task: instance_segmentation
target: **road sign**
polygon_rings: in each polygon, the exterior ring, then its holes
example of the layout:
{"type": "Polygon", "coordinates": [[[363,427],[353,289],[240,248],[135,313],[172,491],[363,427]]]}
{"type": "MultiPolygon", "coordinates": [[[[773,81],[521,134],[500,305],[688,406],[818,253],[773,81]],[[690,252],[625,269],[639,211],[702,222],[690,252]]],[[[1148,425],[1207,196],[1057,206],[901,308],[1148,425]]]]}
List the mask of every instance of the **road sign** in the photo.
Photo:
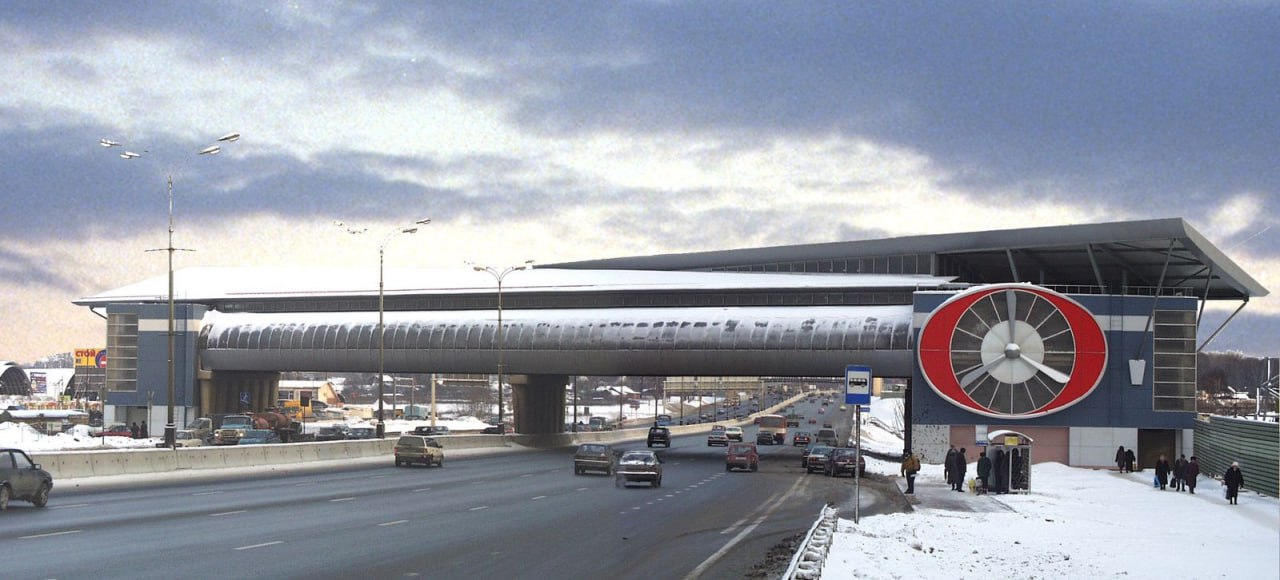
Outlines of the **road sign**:
{"type": "Polygon", "coordinates": [[[240,404],[246,406],[250,404],[250,394],[247,392],[240,392],[240,404]]]}
{"type": "Polygon", "coordinates": [[[871,401],[871,368],[866,366],[850,365],[846,367],[845,403],[849,405],[869,405],[871,401]]]}

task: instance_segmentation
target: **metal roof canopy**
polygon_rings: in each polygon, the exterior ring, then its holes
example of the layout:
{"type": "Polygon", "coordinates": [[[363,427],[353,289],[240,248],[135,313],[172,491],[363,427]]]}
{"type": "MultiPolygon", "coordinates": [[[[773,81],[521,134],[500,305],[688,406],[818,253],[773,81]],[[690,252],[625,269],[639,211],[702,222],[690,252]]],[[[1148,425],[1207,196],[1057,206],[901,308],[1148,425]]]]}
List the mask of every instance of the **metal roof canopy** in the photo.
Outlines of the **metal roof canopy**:
{"type": "Polygon", "coordinates": [[[583,269],[708,270],[805,261],[873,257],[909,254],[934,254],[940,263],[949,262],[960,270],[959,283],[1028,282],[1048,286],[1103,287],[1111,291],[1147,294],[1137,288],[1161,289],[1162,294],[1181,294],[1209,300],[1243,300],[1268,295],[1265,288],[1180,217],[1152,220],[998,230],[854,241],[617,258],[554,264],[547,267],[583,269]]]}

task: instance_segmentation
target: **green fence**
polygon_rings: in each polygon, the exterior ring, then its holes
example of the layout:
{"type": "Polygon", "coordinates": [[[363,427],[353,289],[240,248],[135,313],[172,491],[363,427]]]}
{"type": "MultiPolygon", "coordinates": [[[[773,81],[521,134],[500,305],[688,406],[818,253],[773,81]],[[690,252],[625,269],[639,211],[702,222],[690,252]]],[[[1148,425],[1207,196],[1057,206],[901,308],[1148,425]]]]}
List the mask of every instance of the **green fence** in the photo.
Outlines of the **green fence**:
{"type": "Polygon", "coordinates": [[[1233,461],[1238,461],[1245,477],[1245,489],[1256,491],[1272,497],[1280,497],[1280,423],[1268,422],[1218,416],[1209,416],[1204,419],[1197,419],[1194,426],[1194,452],[1198,459],[1202,473],[1220,478],[1233,461]]]}

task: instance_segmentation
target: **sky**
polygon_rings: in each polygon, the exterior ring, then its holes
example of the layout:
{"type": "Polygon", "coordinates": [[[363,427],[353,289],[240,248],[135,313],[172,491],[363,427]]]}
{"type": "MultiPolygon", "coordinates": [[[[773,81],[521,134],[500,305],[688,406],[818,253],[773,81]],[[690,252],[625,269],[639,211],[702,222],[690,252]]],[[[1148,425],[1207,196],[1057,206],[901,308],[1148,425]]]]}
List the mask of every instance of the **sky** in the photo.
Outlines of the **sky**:
{"type": "MultiPolygon", "coordinates": [[[[481,3],[309,2],[174,3],[13,1],[0,8],[0,214],[0,360],[23,361],[105,343],[105,323],[72,301],[165,273],[167,245],[167,177],[173,181],[174,247],[175,266],[376,267],[381,242],[388,267],[462,267],[466,261],[495,266],[1025,227],[1182,217],[1273,293],[1280,288],[1280,98],[1279,3],[1266,0],[1178,3],[1140,1],[1035,5],[962,2],[495,2],[481,3]],[[243,136],[216,155],[195,154],[232,131],[243,136]],[[413,236],[388,234],[423,217],[434,220],[413,236]],[[351,236],[335,220],[369,233],[351,236]]],[[[1254,298],[1209,349],[1280,355],[1280,299],[1254,298]]],[[[1240,304],[1213,304],[1206,311],[1202,340],[1240,304]]]]}

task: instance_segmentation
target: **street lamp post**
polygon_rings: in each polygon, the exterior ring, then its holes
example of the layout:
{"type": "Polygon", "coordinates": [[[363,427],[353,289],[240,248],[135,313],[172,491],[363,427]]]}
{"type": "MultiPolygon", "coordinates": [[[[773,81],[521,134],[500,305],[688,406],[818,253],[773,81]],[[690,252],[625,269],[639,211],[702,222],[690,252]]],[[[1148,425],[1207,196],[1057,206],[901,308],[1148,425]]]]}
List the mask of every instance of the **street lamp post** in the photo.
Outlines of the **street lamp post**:
{"type": "Polygon", "coordinates": [[[497,336],[498,358],[497,364],[498,378],[497,392],[498,400],[498,417],[499,429],[505,433],[506,429],[503,387],[504,389],[504,331],[502,321],[502,311],[503,307],[502,294],[502,286],[504,278],[513,272],[524,270],[530,267],[532,260],[527,260],[523,264],[515,266],[509,266],[501,270],[487,266],[472,265],[474,270],[478,272],[485,272],[494,277],[497,285],[497,336]]]}
{"type": "MultiPolygon", "coordinates": [[[[173,449],[176,445],[175,402],[175,384],[176,380],[175,363],[175,283],[173,254],[180,249],[174,247],[173,186],[173,170],[167,175],[168,225],[167,247],[148,251],[165,251],[168,255],[168,267],[167,376],[167,417],[164,434],[164,446],[173,449]]],[[[197,151],[196,156],[215,155],[221,153],[221,145],[214,144],[197,151]]],[[[140,158],[150,154],[145,149],[141,154],[127,149],[118,155],[127,161],[140,158]]],[[[239,141],[240,133],[229,133],[217,139],[215,143],[227,143],[239,141]]],[[[105,148],[121,147],[122,143],[103,138],[98,142],[105,148]]]]}
{"type": "MultiPolygon", "coordinates": [[[[417,226],[431,224],[429,217],[412,222],[408,225],[392,228],[386,233],[378,247],[379,255],[379,275],[378,322],[377,333],[379,338],[378,343],[378,399],[377,422],[375,426],[376,436],[380,439],[385,437],[384,407],[385,389],[385,348],[384,315],[385,308],[384,299],[384,274],[385,250],[390,241],[395,235],[404,234],[414,234],[419,230],[417,226]]],[[[354,235],[366,233],[366,228],[359,229],[347,228],[343,222],[336,222],[340,226],[346,228],[347,232],[354,235]]]]}

